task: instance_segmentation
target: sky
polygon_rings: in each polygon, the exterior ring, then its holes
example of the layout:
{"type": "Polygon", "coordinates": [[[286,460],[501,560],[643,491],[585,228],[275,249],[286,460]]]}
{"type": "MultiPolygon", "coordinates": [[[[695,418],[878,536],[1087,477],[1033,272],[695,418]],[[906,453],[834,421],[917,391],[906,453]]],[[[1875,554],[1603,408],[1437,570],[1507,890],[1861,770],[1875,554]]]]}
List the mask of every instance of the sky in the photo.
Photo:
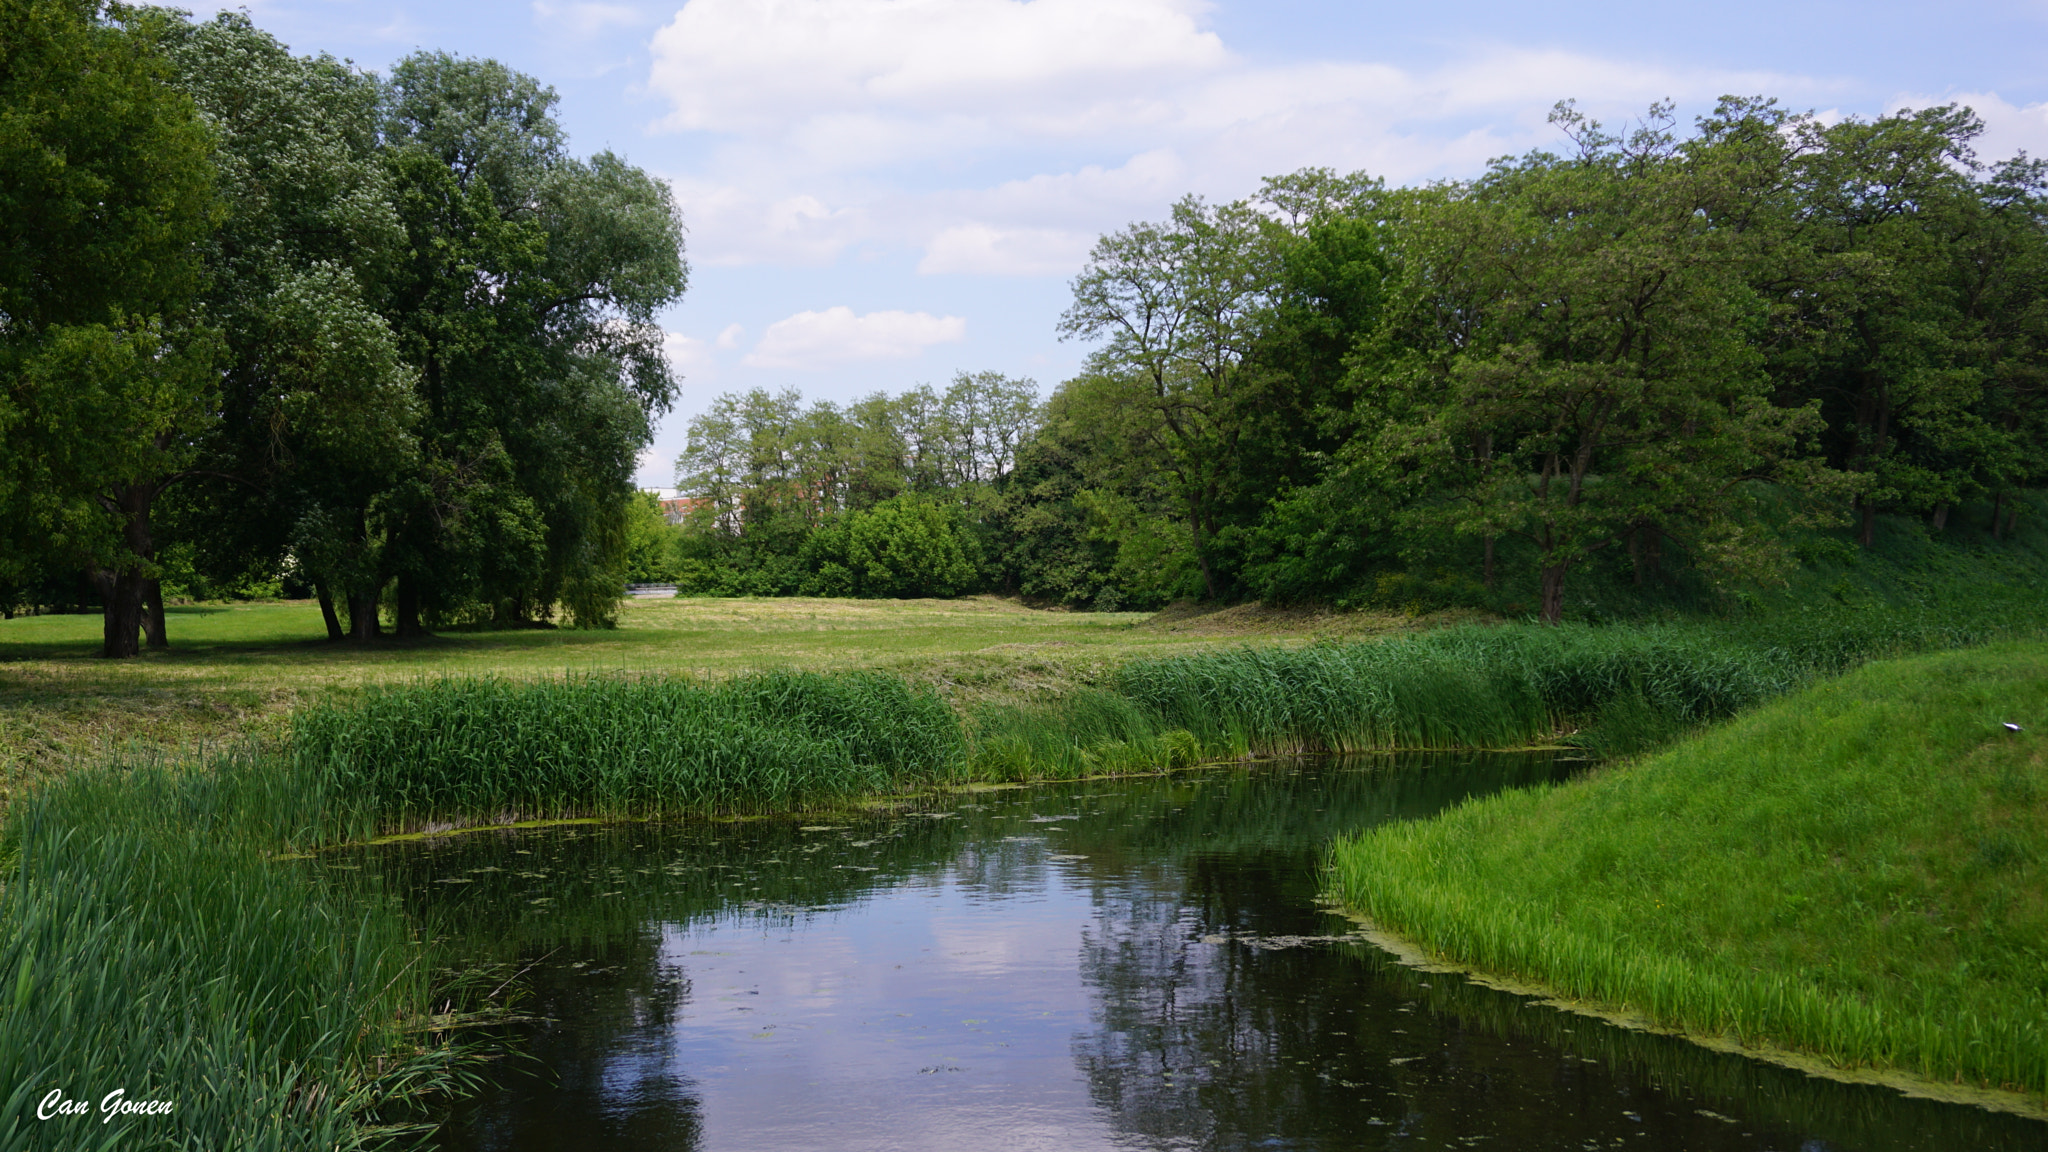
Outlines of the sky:
{"type": "Polygon", "coordinates": [[[1961,3],[1582,0],[1573,5],[1442,0],[1429,4],[1311,0],[555,0],[253,0],[252,18],[299,53],[327,52],[377,72],[418,49],[497,59],[554,87],[574,152],[612,151],[671,183],[688,228],[689,292],[662,320],[683,390],[640,463],[641,486],[669,486],[691,417],[725,391],[796,388],[808,398],[842,401],[987,369],[1034,379],[1045,393],[1078,370],[1089,348],[1059,339],[1055,325],[1095,238],[1136,221],[1160,219],[1186,193],[1226,201],[1253,193],[1262,177],[1314,166],[1369,173],[1399,184],[1475,176],[1488,159],[1561,143],[1546,114],[1566,97],[1612,127],[1669,98],[1684,121],[1709,112],[1719,94],[1772,95],[1792,109],[1836,117],[1961,101],[1985,119],[1979,155],[2048,154],[2048,0],[1961,3]]]}

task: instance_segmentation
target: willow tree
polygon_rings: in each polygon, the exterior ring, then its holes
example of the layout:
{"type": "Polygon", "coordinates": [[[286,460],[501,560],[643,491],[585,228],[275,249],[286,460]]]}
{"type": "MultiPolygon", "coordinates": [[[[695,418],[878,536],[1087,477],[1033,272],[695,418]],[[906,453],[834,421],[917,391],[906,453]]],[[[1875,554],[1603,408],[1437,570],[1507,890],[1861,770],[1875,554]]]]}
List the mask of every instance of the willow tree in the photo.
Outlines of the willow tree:
{"type": "Polygon", "coordinates": [[[359,639],[375,634],[381,585],[377,500],[417,463],[415,373],[399,358],[395,336],[373,306],[404,241],[378,148],[378,83],[329,56],[297,57],[240,13],[223,13],[201,24],[170,24],[165,37],[177,87],[191,95],[216,136],[214,159],[225,212],[207,242],[203,300],[223,332],[228,354],[220,376],[221,418],[203,444],[201,476],[177,512],[203,567],[221,576],[274,572],[289,562],[315,587],[332,640],[344,635],[337,601],[359,639]]]}
{"type": "Polygon", "coordinates": [[[384,574],[396,581],[396,621],[401,634],[420,632],[426,619],[487,618],[507,623],[531,622],[562,604],[580,626],[607,623],[623,589],[626,515],[634,464],[676,392],[655,314],[680,298],[686,283],[681,221],[667,186],[609,152],[579,160],[568,153],[550,89],[493,61],[422,52],[402,60],[389,75],[382,102],[381,142],[406,243],[381,300],[404,359],[419,371],[421,463],[385,496],[384,574]]]}

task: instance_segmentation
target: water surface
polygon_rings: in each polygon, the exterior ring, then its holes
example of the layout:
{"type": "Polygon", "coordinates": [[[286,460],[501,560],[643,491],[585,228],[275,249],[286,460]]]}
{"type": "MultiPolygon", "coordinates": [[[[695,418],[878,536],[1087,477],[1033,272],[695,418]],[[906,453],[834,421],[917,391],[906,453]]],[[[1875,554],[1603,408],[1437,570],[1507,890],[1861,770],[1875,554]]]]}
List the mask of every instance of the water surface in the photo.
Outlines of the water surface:
{"type": "Polygon", "coordinates": [[[368,864],[475,959],[524,965],[538,1022],[521,1028],[530,1070],[462,1109],[440,1141],[454,1150],[997,1149],[1544,1149],[1773,1150],[2042,1149],[2048,1125],[1829,1081],[1599,1024],[1447,976],[1403,969],[1318,902],[1324,848],[1337,832],[1427,814],[1472,794],[1560,777],[1576,766],[1539,755],[1464,755],[1282,763],[959,795],[830,821],[610,825],[477,833],[379,847],[333,865],[368,864]]]}

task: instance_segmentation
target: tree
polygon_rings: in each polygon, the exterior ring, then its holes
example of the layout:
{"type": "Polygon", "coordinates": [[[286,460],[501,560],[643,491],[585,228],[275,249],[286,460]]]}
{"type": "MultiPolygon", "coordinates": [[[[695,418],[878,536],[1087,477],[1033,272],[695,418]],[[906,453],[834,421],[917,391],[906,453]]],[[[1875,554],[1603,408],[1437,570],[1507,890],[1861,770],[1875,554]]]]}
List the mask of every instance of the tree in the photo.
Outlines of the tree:
{"type": "Polygon", "coordinates": [[[1787,230],[1776,287],[1785,315],[1773,368],[1788,396],[1817,402],[1828,424],[1826,443],[1831,464],[1859,476],[1860,541],[1871,544],[1875,513],[1883,507],[1934,505],[1962,495],[1935,461],[1945,426],[1970,407],[1976,383],[1959,362],[1967,326],[1957,311],[1952,274],[1957,239],[1970,228],[1978,201],[1969,173],[1976,167],[1970,144],[1982,127],[1966,109],[1948,106],[1865,120],[1853,117],[1828,125],[1799,123],[1793,226],[1787,230]]]}
{"type": "Polygon", "coordinates": [[[1381,432],[1380,451],[1409,462],[1418,485],[1417,520],[1469,535],[1523,537],[1538,556],[1543,619],[1561,619],[1566,575],[1601,549],[1643,538],[1679,540],[1698,559],[1729,574],[1767,575],[1783,553],[1747,514],[1747,481],[1776,477],[1811,485],[1828,477],[1803,459],[1803,439],[1820,428],[1815,407],[1773,407],[1753,337],[1767,317],[1746,279],[1760,238],[1752,225],[1784,177],[1783,153],[1753,147],[1760,136],[1780,137],[1783,124],[1767,107],[1731,103],[1693,143],[1679,145],[1662,106],[1624,140],[1561,104],[1552,116],[1579,147],[1573,157],[1541,154],[1498,163],[1482,181],[1439,198],[1405,227],[1409,310],[1435,330],[1424,351],[1379,370],[1401,375],[1402,414],[1381,432]]]}
{"type": "Polygon", "coordinates": [[[167,84],[169,68],[158,48],[162,17],[81,0],[0,0],[0,218],[0,375],[9,390],[0,403],[0,514],[6,525],[0,563],[17,573],[52,560],[91,567],[105,612],[103,652],[111,657],[135,655],[156,548],[150,521],[157,497],[191,465],[195,439],[216,415],[211,362],[219,343],[191,310],[200,268],[199,247],[216,214],[207,132],[190,99],[167,84]]]}
{"type": "Polygon", "coordinates": [[[421,52],[397,64],[384,93],[382,139],[407,246],[382,300],[403,357],[420,371],[422,466],[385,499],[384,573],[396,581],[396,618],[400,634],[418,633],[426,619],[486,618],[509,624],[531,621],[561,603],[580,627],[610,621],[623,585],[626,499],[637,454],[649,439],[652,419],[672,402],[675,389],[654,315],[680,297],[686,283],[680,220],[667,187],[608,152],[583,161],[567,156],[550,89],[497,63],[421,52]]]}
{"type": "Polygon", "coordinates": [[[378,84],[330,57],[298,58],[239,13],[223,13],[205,24],[170,24],[165,39],[177,86],[191,94],[216,135],[215,163],[227,211],[208,243],[203,300],[225,334],[228,356],[222,372],[222,416],[204,445],[201,485],[180,511],[184,535],[196,543],[203,568],[220,578],[250,570],[274,572],[289,558],[316,590],[331,640],[342,638],[337,597],[357,639],[374,636],[384,578],[377,504],[418,463],[416,373],[399,358],[396,340],[371,300],[397,259],[404,235],[390,203],[390,181],[377,153],[378,84]]]}
{"type": "Polygon", "coordinates": [[[1090,358],[1091,375],[1129,381],[1131,400],[1147,414],[1136,435],[1150,443],[1175,487],[1175,496],[1209,598],[1223,595],[1214,547],[1231,494],[1227,482],[1235,459],[1244,387],[1238,367],[1255,337],[1257,319],[1273,280],[1258,259],[1262,217],[1244,203],[1216,207],[1190,196],[1177,203],[1164,224],[1139,223],[1099,239],[1073,288],[1074,300],[1059,322],[1062,337],[1104,340],[1090,358]]]}
{"type": "Polygon", "coordinates": [[[1311,169],[1268,180],[1252,199],[1214,207],[1192,196],[1179,201],[1163,224],[1136,224],[1100,239],[1074,286],[1074,301],[1059,323],[1063,337],[1103,340],[1088,364],[1091,377],[1128,379],[1146,419],[1132,426],[1171,481],[1206,593],[1212,600],[1234,590],[1236,558],[1230,555],[1280,490],[1311,478],[1307,461],[1322,449],[1322,414],[1360,319],[1376,313],[1383,258],[1375,213],[1384,191],[1372,178],[1311,169]]]}
{"type": "Polygon", "coordinates": [[[952,597],[971,591],[978,575],[979,560],[972,536],[963,530],[957,509],[925,495],[911,494],[890,499],[867,510],[853,512],[807,539],[800,563],[812,573],[805,590],[813,594],[893,598],[952,597]]]}
{"type": "Polygon", "coordinates": [[[2038,473],[2040,355],[2041,166],[2024,158],[1983,171],[1971,149],[1983,126],[1970,110],[1952,105],[1804,127],[1792,242],[1782,246],[1783,271],[1774,286],[1785,317],[1771,366],[1785,395],[1818,402],[1828,421],[1829,462],[1861,479],[1859,541],[1869,547],[1879,509],[1927,512],[1939,528],[1954,503],[2029,483],[2038,473]]]}

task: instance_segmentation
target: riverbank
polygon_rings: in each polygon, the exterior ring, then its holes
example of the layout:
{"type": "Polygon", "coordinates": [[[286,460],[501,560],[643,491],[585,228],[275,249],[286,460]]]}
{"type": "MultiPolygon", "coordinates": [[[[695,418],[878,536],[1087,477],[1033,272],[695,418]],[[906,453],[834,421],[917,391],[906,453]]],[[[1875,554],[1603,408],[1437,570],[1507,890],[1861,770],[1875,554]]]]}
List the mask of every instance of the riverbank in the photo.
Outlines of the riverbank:
{"type": "Polygon", "coordinates": [[[577,817],[689,816],[780,810],[821,802],[963,784],[1068,779],[1260,756],[1415,749],[1501,749],[1566,742],[1600,755],[1630,752],[1726,717],[1873,657],[1981,643],[2008,632],[2000,622],[1853,616],[1755,628],[1466,626],[1376,640],[1232,648],[1136,659],[1036,704],[949,701],[934,685],[882,672],[754,672],[719,678],[579,675],[531,680],[455,677],[379,686],[296,713],[282,755],[306,791],[329,797],[334,820],[354,837],[474,823],[577,817]]]}
{"type": "Polygon", "coordinates": [[[2036,640],[1873,663],[1799,691],[1655,755],[1567,785],[1500,794],[1419,823],[1379,827],[1335,847],[1335,892],[1353,909],[1439,958],[1714,1042],[1802,1051],[1844,1068],[1896,1071],[2048,1099],[2048,1010],[2041,993],[2048,947],[2048,735],[2048,646],[2036,640]]]}

